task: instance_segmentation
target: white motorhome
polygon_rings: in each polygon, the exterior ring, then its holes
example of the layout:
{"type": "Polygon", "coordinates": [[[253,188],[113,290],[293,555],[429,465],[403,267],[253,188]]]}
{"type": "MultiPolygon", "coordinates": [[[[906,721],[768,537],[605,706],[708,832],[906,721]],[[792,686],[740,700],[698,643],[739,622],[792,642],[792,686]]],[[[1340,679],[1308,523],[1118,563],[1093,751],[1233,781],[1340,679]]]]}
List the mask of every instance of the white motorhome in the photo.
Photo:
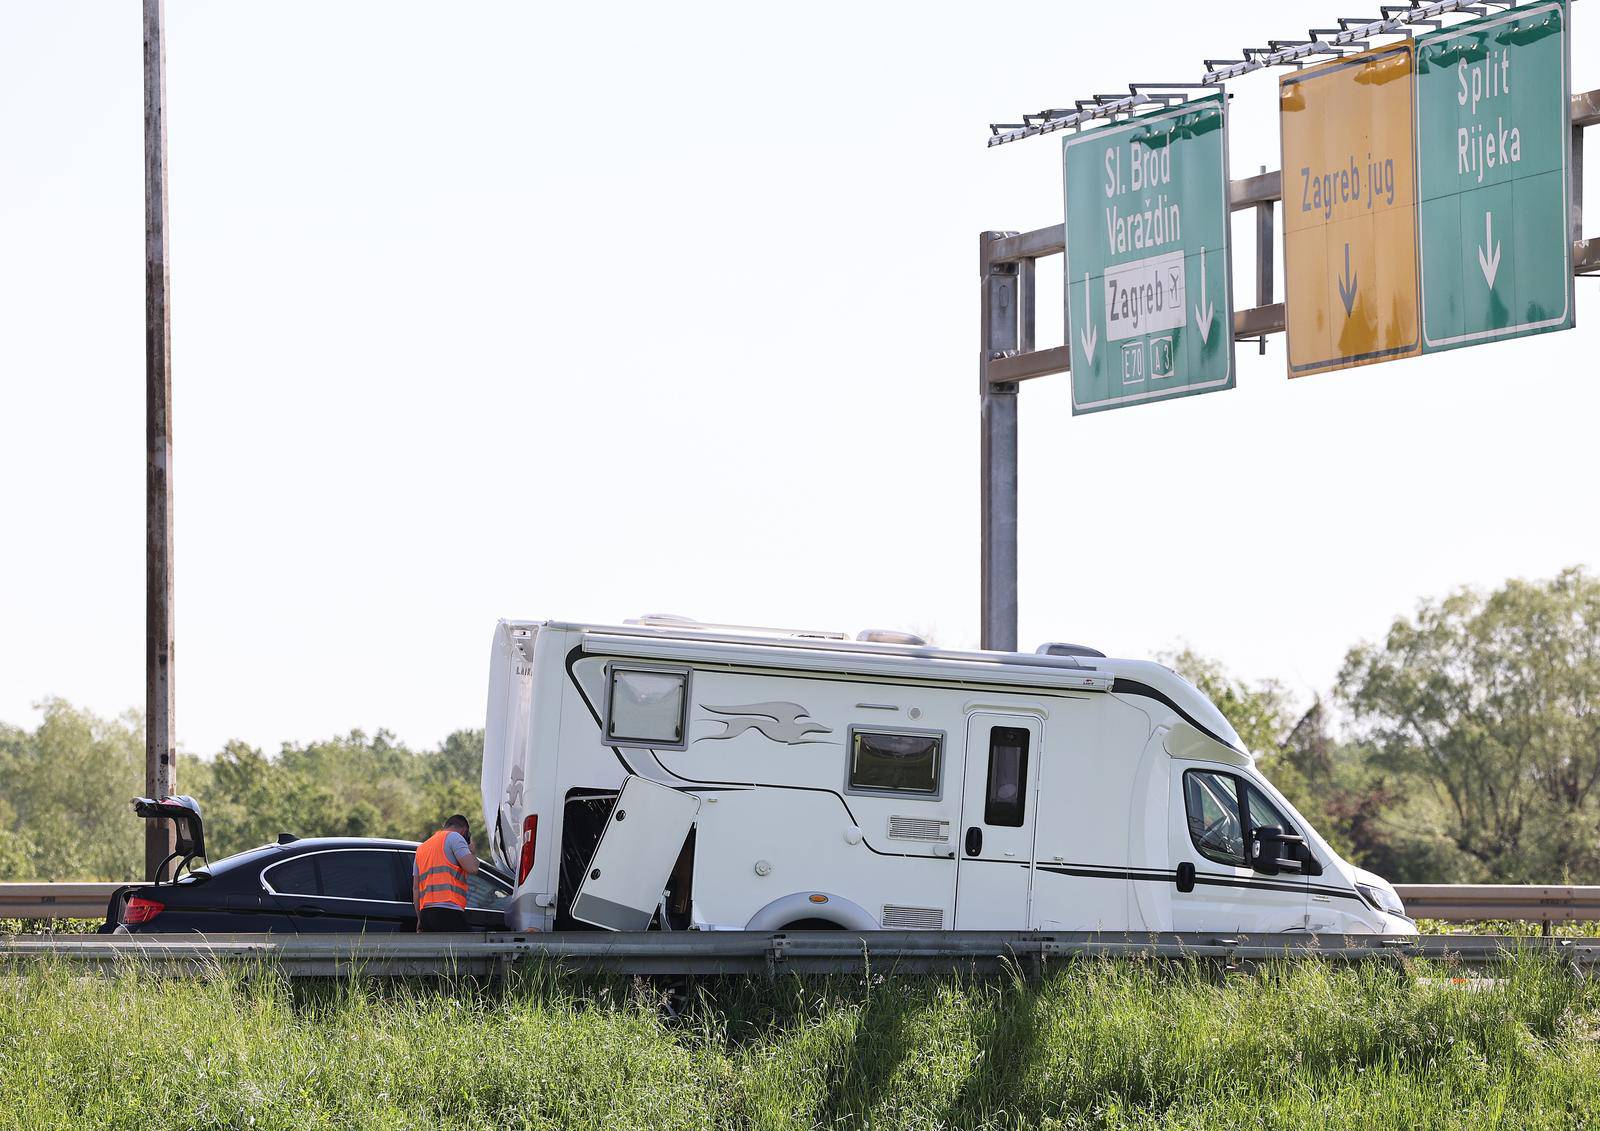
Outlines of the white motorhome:
{"type": "Polygon", "coordinates": [[[503,620],[494,631],[482,784],[487,835],[495,858],[517,879],[508,924],[518,930],[960,929],[967,930],[1414,933],[1391,884],[1344,862],[1260,772],[1228,721],[1196,688],[1159,663],[1113,659],[1074,645],[1044,645],[1037,654],[945,651],[900,633],[845,634],[744,628],[649,617],[617,626],[503,620]]]}

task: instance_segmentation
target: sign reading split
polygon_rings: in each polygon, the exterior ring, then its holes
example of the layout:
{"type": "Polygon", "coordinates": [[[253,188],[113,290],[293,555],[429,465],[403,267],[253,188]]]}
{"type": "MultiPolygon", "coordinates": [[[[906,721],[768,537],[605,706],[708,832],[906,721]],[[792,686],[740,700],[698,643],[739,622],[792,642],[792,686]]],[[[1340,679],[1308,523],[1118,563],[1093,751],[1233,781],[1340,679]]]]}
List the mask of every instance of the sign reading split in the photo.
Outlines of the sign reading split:
{"type": "Polygon", "coordinates": [[[1225,99],[1220,93],[1064,140],[1066,307],[1074,414],[1233,387],[1234,381],[1233,318],[1228,232],[1228,188],[1225,99]]]}
{"type": "Polygon", "coordinates": [[[1417,129],[1419,148],[1419,210],[1423,344],[1430,352],[1506,337],[1569,328],[1574,324],[1569,207],[1568,14],[1566,0],[1552,0],[1481,18],[1420,37],[1417,42],[1417,129]]]}

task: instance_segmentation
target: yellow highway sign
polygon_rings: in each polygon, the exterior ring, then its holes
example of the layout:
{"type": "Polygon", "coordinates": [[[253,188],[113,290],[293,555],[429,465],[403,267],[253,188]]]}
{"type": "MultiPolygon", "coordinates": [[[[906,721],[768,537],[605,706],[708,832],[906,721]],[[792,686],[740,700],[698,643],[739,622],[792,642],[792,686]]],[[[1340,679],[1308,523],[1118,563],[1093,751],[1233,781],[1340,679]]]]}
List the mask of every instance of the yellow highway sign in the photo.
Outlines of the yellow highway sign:
{"type": "Polygon", "coordinates": [[[1280,84],[1280,102],[1288,370],[1291,377],[1415,355],[1420,352],[1414,160],[1414,44],[1409,40],[1285,75],[1280,84]]]}

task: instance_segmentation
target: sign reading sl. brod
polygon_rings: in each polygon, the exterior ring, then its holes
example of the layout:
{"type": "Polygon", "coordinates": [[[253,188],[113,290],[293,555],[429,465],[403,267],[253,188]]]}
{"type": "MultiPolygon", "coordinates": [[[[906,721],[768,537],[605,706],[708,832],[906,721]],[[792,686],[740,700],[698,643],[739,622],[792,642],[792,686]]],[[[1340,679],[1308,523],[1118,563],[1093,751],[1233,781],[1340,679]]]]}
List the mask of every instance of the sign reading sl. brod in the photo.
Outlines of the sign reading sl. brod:
{"type": "Polygon", "coordinates": [[[1066,307],[1074,414],[1234,386],[1231,284],[1229,265],[1225,104],[1221,94],[1195,100],[1115,126],[1092,130],[1064,140],[1066,307]]]}

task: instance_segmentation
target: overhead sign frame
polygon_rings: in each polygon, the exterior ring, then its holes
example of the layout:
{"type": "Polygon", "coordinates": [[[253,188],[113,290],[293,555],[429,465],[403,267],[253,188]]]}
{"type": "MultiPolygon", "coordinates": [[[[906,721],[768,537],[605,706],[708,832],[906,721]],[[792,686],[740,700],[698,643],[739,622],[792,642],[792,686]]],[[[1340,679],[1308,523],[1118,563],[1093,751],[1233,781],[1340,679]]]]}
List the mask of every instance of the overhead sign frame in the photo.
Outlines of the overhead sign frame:
{"type": "MultiPolygon", "coordinates": [[[[1221,91],[1176,103],[1161,110],[1063,138],[1062,162],[1065,217],[1063,226],[1064,300],[1072,376],[1072,413],[1079,414],[1233,388],[1235,383],[1226,93],[1221,91]],[[1175,199],[1166,204],[1179,217],[1215,210],[1202,227],[1205,245],[1183,238],[1146,241],[1143,236],[1166,233],[1159,192],[1139,215],[1152,217],[1139,233],[1119,241],[1113,208],[1093,220],[1096,230],[1104,223],[1111,246],[1092,254],[1072,238],[1075,203],[1086,214],[1094,207],[1074,199],[1073,182],[1083,156],[1097,162],[1095,182],[1108,175],[1117,185],[1102,194],[1113,201],[1129,199],[1139,191],[1127,168],[1117,162],[1121,142],[1181,119],[1216,119],[1216,178],[1203,174],[1179,184],[1201,186],[1207,200],[1175,199]],[[1114,330],[1107,287],[1115,284],[1137,318],[1114,330]],[[1121,378],[1112,382],[1109,361],[1116,356],[1121,378]],[[1205,372],[1206,364],[1220,364],[1220,371],[1205,372]],[[1098,396],[1098,388],[1109,386],[1114,392],[1098,396]]],[[[1172,185],[1172,158],[1179,153],[1170,136],[1162,149],[1167,157],[1162,187],[1172,185]]]]}

